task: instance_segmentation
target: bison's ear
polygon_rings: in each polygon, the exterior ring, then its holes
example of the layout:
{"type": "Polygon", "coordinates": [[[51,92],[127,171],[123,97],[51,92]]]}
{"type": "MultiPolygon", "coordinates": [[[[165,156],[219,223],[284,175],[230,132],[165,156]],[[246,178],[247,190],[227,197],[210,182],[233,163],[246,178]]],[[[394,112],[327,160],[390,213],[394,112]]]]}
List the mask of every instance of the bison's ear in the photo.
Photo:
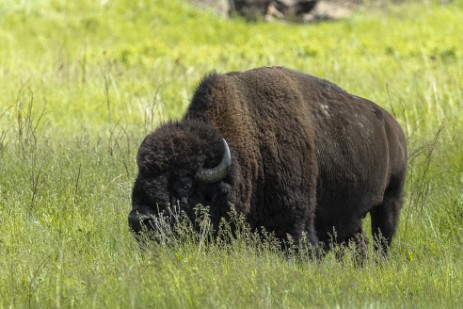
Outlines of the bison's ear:
{"type": "Polygon", "coordinates": [[[206,197],[207,201],[211,203],[216,203],[217,199],[221,199],[221,200],[225,199],[228,200],[228,196],[231,192],[232,191],[231,186],[223,181],[221,181],[216,185],[207,187],[203,192],[205,198],[206,197]]]}
{"type": "Polygon", "coordinates": [[[222,181],[223,182],[220,182],[219,186],[220,190],[219,193],[223,196],[227,196],[231,191],[231,185],[222,181]]]}

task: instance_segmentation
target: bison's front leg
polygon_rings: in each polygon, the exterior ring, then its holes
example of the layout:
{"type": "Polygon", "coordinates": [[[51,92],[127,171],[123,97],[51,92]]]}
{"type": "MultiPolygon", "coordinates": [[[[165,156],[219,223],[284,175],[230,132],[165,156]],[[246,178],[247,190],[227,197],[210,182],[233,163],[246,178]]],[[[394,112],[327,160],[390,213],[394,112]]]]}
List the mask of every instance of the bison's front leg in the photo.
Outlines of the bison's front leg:
{"type": "Polygon", "coordinates": [[[325,254],[329,250],[335,248],[335,253],[336,259],[340,261],[345,257],[346,251],[350,253],[356,265],[360,266],[364,264],[368,257],[368,243],[369,245],[368,237],[365,233],[362,228],[361,220],[357,220],[353,226],[354,233],[350,234],[345,234],[340,231],[337,231],[335,227],[332,234],[329,241],[326,240],[322,243],[325,254]],[[338,232],[342,233],[338,236],[338,232]],[[341,236],[341,238],[337,237],[341,236]]]}
{"type": "Polygon", "coordinates": [[[300,248],[309,247],[309,249],[315,249],[318,243],[318,239],[314,227],[314,215],[310,208],[305,204],[306,200],[299,201],[299,202],[293,199],[291,203],[288,198],[285,204],[288,210],[287,212],[275,217],[277,224],[275,228],[276,235],[284,242],[291,238],[296,249],[300,248]]]}
{"type": "Polygon", "coordinates": [[[354,256],[354,259],[357,265],[363,265],[368,257],[368,243],[369,243],[367,235],[364,232],[362,228],[350,238],[348,243],[350,248],[352,249],[352,252],[354,256]]]}

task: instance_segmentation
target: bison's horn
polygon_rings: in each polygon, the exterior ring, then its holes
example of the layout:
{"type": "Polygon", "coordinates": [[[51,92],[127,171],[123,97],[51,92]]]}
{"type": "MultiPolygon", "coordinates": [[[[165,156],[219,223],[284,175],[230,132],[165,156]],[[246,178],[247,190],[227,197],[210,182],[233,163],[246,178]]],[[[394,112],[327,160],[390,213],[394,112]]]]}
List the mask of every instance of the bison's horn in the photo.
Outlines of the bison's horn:
{"type": "Polygon", "coordinates": [[[229,172],[231,167],[232,162],[230,150],[228,145],[224,138],[223,140],[224,150],[223,156],[221,162],[215,167],[208,169],[200,169],[197,173],[195,177],[198,182],[205,183],[215,183],[220,181],[224,179],[229,172]]]}

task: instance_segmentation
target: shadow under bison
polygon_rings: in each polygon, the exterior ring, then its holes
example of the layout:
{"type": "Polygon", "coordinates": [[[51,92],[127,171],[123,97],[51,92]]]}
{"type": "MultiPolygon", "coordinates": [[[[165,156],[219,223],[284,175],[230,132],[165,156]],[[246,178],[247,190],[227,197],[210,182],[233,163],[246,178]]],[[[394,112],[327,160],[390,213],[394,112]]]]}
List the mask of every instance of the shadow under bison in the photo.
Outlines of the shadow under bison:
{"type": "Polygon", "coordinates": [[[177,205],[191,220],[195,220],[194,207],[199,204],[209,206],[211,219],[215,227],[234,209],[244,215],[251,228],[256,229],[263,227],[283,241],[290,236],[297,245],[305,238],[311,246],[321,243],[327,249],[332,243],[341,244],[352,242],[365,249],[368,241],[362,228],[362,219],[369,213],[371,217],[373,238],[384,241],[375,242],[375,250],[386,252],[396,231],[401,208],[407,161],[406,140],[399,124],[388,112],[372,102],[348,93],[328,81],[281,67],[264,67],[248,71],[223,74],[212,73],[204,78],[197,89],[187,111],[182,120],[166,123],[145,138],[138,151],[137,160],[139,171],[132,192],[132,209],[129,215],[129,226],[137,234],[145,230],[155,230],[154,218],[177,205]]]}

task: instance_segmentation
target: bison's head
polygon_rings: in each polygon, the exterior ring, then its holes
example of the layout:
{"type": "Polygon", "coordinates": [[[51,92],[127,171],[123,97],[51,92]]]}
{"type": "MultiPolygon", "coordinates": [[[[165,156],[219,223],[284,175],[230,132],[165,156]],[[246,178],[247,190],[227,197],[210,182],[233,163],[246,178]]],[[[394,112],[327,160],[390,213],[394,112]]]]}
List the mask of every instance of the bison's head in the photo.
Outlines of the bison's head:
{"type": "Polygon", "coordinates": [[[231,152],[226,142],[221,136],[216,129],[203,123],[194,121],[183,121],[164,125],[153,133],[147,136],[138,150],[137,161],[139,172],[134,185],[132,195],[132,209],[128,217],[130,228],[137,234],[145,229],[149,231],[155,229],[154,220],[158,215],[170,213],[173,209],[183,211],[193,220],[195,216],[194,208],[199,204],[206,206],[211,206],[211,218],[219,218],[226,204],[230,186],[226,181],[232,164],[231,152]]]}

